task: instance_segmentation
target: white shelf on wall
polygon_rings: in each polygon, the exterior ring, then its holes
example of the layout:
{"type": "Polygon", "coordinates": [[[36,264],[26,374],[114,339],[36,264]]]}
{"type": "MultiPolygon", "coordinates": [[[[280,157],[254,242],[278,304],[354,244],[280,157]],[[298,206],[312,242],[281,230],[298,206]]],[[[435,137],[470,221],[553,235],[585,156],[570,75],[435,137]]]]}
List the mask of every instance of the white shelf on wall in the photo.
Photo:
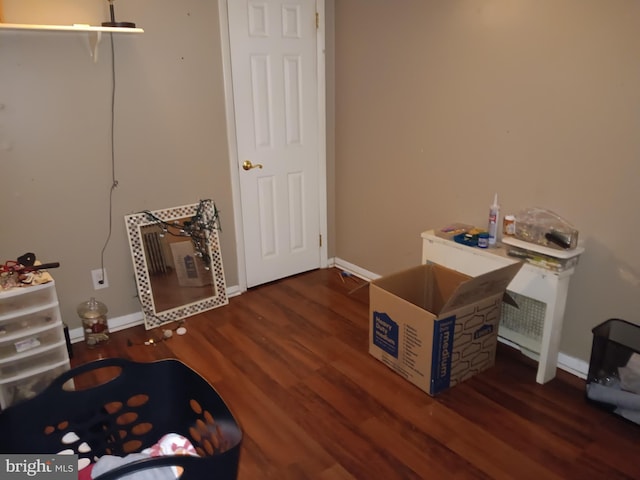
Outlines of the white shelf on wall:
{"type": "Polygon", "coordinates": [[[62,25],[21,24],[4,23],[0,23],[0,32],[41,32],[45,33],[50,32],[77,33],[87,34],[90,52],[95,62],[97,62],[97,49],[101,39],[102,33],[131,34],[140,34],[145,32],[142,28],[118,27],[113,27],[95,26],[84,24],[62,25]]]}
{"type": "Polygon", "coordinates": [[[24,24],[0,23],[0,31],[32,31],[55,32],[64,32],[107,33],[117,33],[134,34],[145,33],[142,28],[109,27],[97,26],[93,26],[84,24],[64,25],[52,25],[24,24]]]}

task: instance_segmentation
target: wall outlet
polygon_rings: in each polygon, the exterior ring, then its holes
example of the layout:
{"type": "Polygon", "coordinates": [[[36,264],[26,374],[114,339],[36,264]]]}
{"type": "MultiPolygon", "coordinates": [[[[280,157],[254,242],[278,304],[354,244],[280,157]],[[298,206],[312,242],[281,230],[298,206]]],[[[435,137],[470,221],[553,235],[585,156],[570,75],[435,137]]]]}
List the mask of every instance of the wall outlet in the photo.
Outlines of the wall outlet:
{"type": "Polygon", "coordinates": [[[109,286],[107,274],[106,269],[96,269],[91,271],[94,289],[95,290],[106,288],[109,286]],[[104,273],[104,278],[103,276],[104,273]]]}

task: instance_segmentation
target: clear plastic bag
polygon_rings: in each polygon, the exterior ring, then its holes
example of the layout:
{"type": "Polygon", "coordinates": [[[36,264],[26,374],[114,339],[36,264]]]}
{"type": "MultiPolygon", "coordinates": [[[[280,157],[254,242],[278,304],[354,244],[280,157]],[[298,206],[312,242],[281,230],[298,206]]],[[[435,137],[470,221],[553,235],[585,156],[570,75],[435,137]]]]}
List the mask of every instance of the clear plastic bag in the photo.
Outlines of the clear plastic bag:
{"type": "Polygon", "coordinates": [[[578,230],[569,222],[554,212],[546,209],[533,207],[522,210],[516,214],[515,229],[515,233],[514,237],[520,240],[556,249],[563,250],[573,249],[577,247],[578,243],[578,230]]]}

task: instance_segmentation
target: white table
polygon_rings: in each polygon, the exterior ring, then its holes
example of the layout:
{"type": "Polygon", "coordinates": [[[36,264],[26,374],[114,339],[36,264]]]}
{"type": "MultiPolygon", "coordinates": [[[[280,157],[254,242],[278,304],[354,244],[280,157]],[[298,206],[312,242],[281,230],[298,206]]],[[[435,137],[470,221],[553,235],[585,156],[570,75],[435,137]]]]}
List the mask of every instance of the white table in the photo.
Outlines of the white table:
{"type": "MultiPolygon", "coordinates": [[[[542,338],[531,338],[525,334],[509,328],[501,322],[498,335],[520,346],[523,350],[527,350],[539,355],[539,360],[536,381],[541,384],[545,383],[554,378],[556,374],[559,347],[570,277],[574,272],[574,267],[558,272],[526,263],[509,285],[508,290],[533,300],[533,304],[539,305],[544,304],[540,310],[540,318],[534,321],[542,321],[542,338]]],[[[520,261],[513,257],[507,255],[507,249],[501,245],[495,248],[485,249],[463,245],[448,239],[436,236],[433,230],[422,232],[422,263],[433,262],[472,276],[476,276],[506,265],[520,261]]],[[[575,251],[576,256],[584,251],[580,248],[575,251]]],[[[523,321],[531,320],[523,317],[523,321]]]]}

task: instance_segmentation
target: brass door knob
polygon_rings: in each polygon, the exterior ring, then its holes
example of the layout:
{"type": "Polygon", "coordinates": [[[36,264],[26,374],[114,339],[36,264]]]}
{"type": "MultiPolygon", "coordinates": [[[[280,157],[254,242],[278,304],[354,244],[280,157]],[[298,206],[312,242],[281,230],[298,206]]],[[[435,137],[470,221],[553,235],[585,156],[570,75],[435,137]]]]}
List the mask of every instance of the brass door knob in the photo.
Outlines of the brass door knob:
{"type": "Polygon", "coordinates": [[[247,171],[254,168],[258,168],[262,169],[264,165],[260,164],[255,164],[255,165],[249,160],[245,160],[243,163],[242,168],[247,171]]]}

